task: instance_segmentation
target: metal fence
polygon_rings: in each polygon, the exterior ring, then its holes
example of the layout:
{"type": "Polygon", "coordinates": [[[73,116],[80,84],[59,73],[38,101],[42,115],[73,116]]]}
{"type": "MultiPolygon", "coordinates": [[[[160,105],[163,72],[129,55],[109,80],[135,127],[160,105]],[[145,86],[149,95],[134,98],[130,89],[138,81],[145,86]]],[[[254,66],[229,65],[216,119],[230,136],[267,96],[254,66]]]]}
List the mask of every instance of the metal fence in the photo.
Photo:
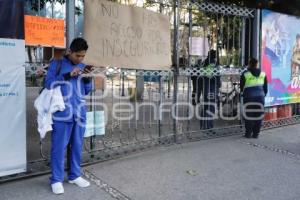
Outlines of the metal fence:
{"type": "MultiPolygon", "coordinates": [[[[100,89],[93,91],[87,98],[89,111],[105,111],[105,134],[87,137],[84,142],[83,165],[120,157],[128,154],[145,150],[161,145],[168,145],[198,140],[243,134],[244,130],[241,119],[239,79],[243,69],[218,68],[213,70],[211,75],[202,68],[198,69],[191,68],[183,69],[176,74],[172,71],[142,71],[112,68],[97,71],[97,76],[106,77],[104,86],[100,89]],[[178,87],[177,92],[173,88],[175,77],[177,75],[178,87]],[[194,90],[200,96],[195,102],[194,90]],[[177,103],[173,102],[175,94],[177,98],[177,103]],[[198,84],[192,84],[194,78],[198,84]]],[[[38,95],[41,87],[27,87],[27,143],[28,173],[0,178],[0,182],[26,176],[31,176],[50,172],[49,164],[51,133],[47,134],[41,145],[39,133],[37,131],[36,112],[33,107],[33,101],[38,95]]],[[[300,117],[296,115],[291,118],[265,122],[264,128],[273,128],[290,124],[299,123],[300,117]]],[[[41,77],[34,82],[41,83],[41,77]]]]}
{"type": "MultiPolygon", "coordinates": [[[[103,111],[105,122],[105,134],[92,136],[84,139],[83,164],[89,164],[123,156],[131,153],[145,150],[160,145],[166,145],[238,134],[242,134],[244,130],[242,125],[239,82],[246,61],[253,53],[250,47],[253,42],[253,18],[256,10],[208,3],[200,3],[191,2],[186,5],[181,5],[178,9],[185,10],[188,15],[177,13],[181,23],[174,24],[174,33],[177,31],[178,35],[174,34],[174,62],[173,70],[167,71],[152,71],[109,68],[96,70],[95,74],[104,80],[99,88],[87,96],[89,111],[103,111]],[[199,59],[203,61],[205,57],[189,55],[189,45],[186,50],[182,44],[188,43],[188,38],[193,36],[200,36],[208,39],[212,46],[218,53],[219,63],[212,71],[208,71],[204,68],[196,65],[199,59]],[[195,21],[193,12],[202,12],[201,20],[195,21]]],[[[46,62],[27,63],[26,73],[27,77],[27,143],[28,173],[0,178],[0,182],[22,177],[36,175],[49,172],[50,132],[41,143],[37,128],[36,112],[33,106],[33,102],[38,95],[41,88],[43,78],[36,77],[36,71],[40,68],[47,66],[46,62]]],[[[264,128],[271,128],[290,124],[299,123],[300,119],[298,115],[299,106],[294,104],[294,117],[265,122],[264,128]]],[[[159,3],[158,12],[166,13],[173,5],[166,3],[159,3]]],[[[94,84],[98,85],[95,77],[94,84]]]]}

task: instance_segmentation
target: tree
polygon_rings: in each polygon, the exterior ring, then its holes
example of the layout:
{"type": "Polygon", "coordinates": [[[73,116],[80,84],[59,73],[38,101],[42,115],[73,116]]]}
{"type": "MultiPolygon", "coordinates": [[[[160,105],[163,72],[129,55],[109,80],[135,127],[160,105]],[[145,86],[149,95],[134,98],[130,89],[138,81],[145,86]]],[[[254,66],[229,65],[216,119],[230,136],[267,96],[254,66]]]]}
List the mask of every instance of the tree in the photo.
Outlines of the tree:
{"type": "MultiPolygon", "coordinates": [[[[61,4],[62,5],[66,3],[66,0],[25,0],[26,2],[30,2],[31,6],[31,9],[37,12],[39,8],[42,9],[46,6],[46,3],[54,3],[56,2],[61,4]],[[40,5],[39,3],[40,1],[40,5]]],[[[81,15],[82,13],[82,9],[80,7],[76,6],[75,9],[75,14],[77,15],[81,15]]],[[[82,1],[84,0],[80,0],[82,1]]]]}

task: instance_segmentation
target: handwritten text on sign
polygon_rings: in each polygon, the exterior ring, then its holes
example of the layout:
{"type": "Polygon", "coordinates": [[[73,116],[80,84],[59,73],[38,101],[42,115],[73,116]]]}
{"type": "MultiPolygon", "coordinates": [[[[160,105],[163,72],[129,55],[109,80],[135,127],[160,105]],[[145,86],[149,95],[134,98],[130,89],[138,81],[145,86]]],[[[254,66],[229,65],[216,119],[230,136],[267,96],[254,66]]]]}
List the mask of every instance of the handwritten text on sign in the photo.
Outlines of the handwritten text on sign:
{"type": "Polygon", "coordinates": [[[85,21],[84,36],[87,40],[90,46],[85,59],[87,63],[100,66],[113,66],[125,68],[162,70],[170,68],[171,62],[170,37],[170,28],[169,17],[140,8],[131,7],[101,0],[90,0],[85,2],[85,21]]]}
{"type": "Polygon", "coordinates": [[[34,46],[38,45],[45,46],[52,46],[64,48],[65,47],[64,28],[64,20],[58,19],[54,19],[43,17],[25,15],[25,41],[26,45],[30,45],[34,46]]]}

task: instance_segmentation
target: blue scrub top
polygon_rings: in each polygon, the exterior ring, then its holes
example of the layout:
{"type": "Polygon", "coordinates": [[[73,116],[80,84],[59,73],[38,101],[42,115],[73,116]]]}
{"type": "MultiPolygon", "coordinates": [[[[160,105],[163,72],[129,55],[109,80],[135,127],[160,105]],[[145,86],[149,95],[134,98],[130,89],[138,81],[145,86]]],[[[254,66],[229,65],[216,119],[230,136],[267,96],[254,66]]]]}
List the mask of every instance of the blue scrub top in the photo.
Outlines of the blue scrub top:
{"type": "Polygon", "coordinates": [[[64,111],[59,111],[53,114],[53,120],[56,121],[72,122],[75,119],[80,119],[85,122],[86,118],[86,102],[85,97],[92,89],[92,83],[90,80],[79,75],[75,77],[70,77],[67,81],[64,75],[70,73],[75,67],[79,67],[82,71],[86,65],[82,63],[75,65],[66,57],[61,60],[54,60],[50,63],[45,81],[45,88],[50,89],[55,87],[59,85],[61,86],[61,91],[64,98],[64,102],[66,107],[64,111]],[[60,64],[61,65],[58,75],[57,72],[57,68],[60,64]]]}

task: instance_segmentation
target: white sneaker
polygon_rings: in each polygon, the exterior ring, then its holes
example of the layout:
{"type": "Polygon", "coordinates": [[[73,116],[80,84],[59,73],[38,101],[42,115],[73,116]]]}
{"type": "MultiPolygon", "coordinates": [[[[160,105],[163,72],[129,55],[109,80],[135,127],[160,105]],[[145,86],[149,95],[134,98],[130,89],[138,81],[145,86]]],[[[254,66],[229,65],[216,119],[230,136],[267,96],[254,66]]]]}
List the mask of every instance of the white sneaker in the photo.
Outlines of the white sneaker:
{"type": "Polygon", "coordinates": [[[81,177],[79,177],[73,180],[69,180],[69,183],[74,184],[75,184],[80,187],[84,188],[90,186],[90,183],[86,180],[81,177]]]}
{"type": "Polygon", "coordinates": [[[63,194],[64,192],[64,188],[62,183],[60,182],[56,182],[58,183],[51,184],[52,190],[53,193],[56,194],[63,194]]]}

